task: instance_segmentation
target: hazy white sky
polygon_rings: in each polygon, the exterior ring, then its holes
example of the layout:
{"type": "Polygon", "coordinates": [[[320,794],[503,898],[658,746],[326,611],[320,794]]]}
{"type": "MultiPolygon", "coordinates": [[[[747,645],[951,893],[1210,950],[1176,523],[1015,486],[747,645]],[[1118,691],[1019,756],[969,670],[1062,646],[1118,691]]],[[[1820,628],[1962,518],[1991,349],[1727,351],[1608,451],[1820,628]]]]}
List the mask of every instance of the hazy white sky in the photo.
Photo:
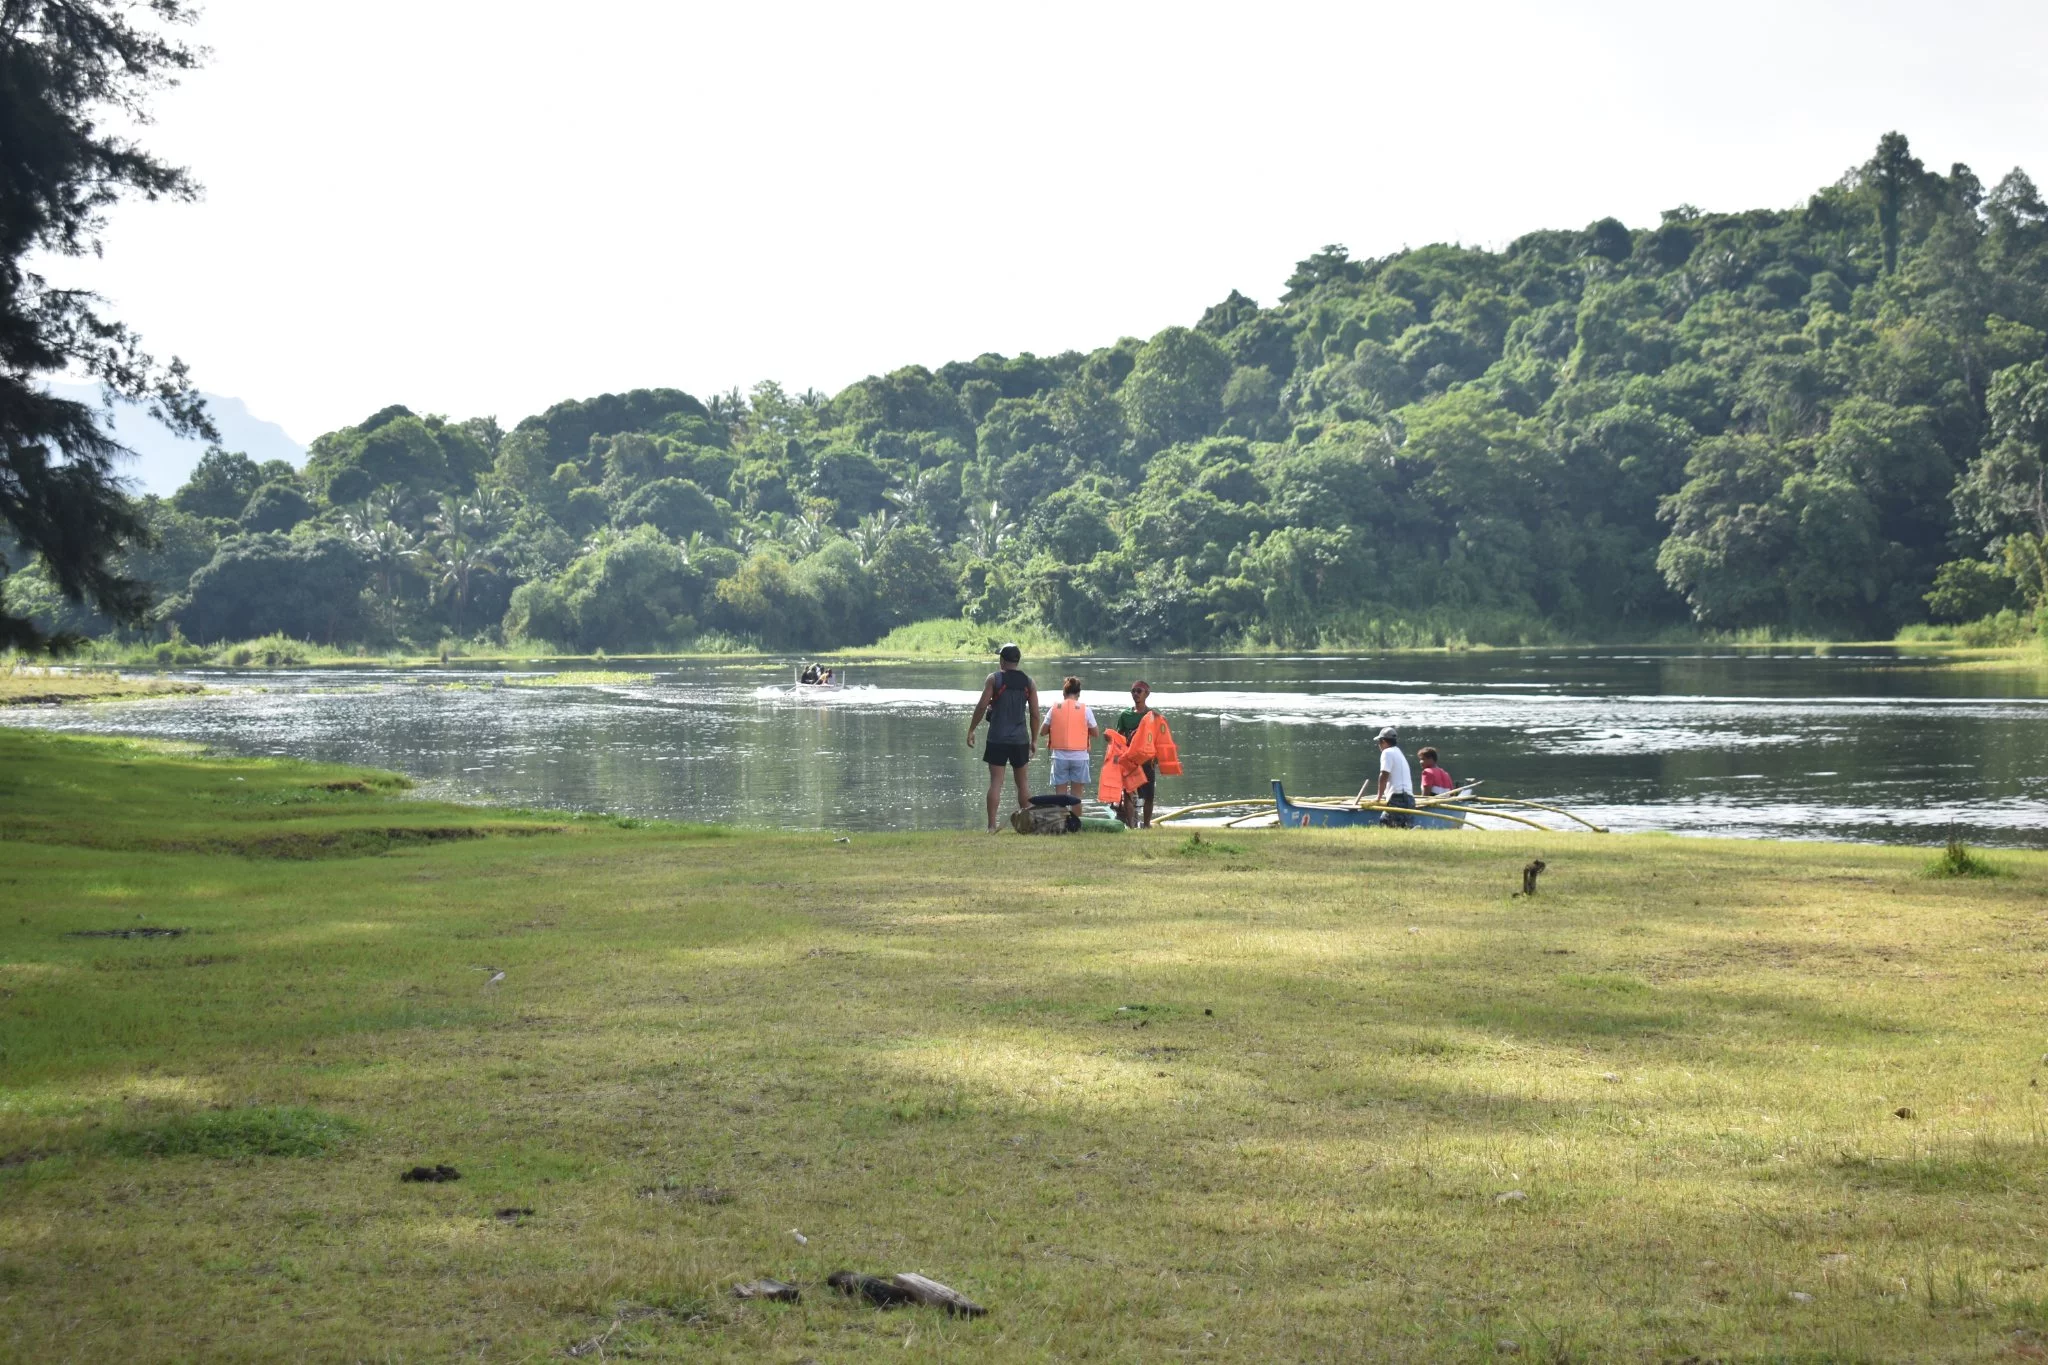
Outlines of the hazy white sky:
{"type": "Polygon", "coordinates": [[[677,0],[205,0],[210,65],[161,99],[151,142],[206,183],[202,203],[123,208],[102,261],[60,265],[60,278],[99,287],[160,354],[182,353],[204,389],[238,396],[304,441],[394,401],[455,416],[494,413],[507,424],[560,398],[655,384],[706,394],[766,377],[831,391],[868,373],[996,351],[1085,349],[1194,318],[1233,287],[1270,303],[1295,260],[1334,240],[1363,256],[1442,239],[1497,245],[1535,227],[1575,227],[1608,213],[1639,226],[1680,201],[1715,208],[1791,205],[1867,156],[1881,132],[1898,127],[1931,166],[1966,160],[1988,183],[2019,163],[2048,184],[2048,5],[1977,0],[1720,0],[1708,6],[1600,3],[918,4],[681,3],[677,0]]]}

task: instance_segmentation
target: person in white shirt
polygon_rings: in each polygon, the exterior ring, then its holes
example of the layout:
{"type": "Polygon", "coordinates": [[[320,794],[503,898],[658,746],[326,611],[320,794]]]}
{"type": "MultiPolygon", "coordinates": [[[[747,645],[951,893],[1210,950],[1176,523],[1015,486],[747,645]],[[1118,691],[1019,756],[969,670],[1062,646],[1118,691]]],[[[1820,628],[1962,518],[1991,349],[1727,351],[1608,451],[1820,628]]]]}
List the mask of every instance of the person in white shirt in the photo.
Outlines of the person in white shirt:
{"type": "Polygon", "coordinates": [[[1399,747],[1397,732],[1391,728],[1384,728],[1378,733],[1377,740],[1380,751],[1380,772],[1378,782],[1378,800],[1380,804],[1401,809],[1383,811],[1379,821],[1384,826],[1398,828],[1412,828],[1412,817],[1404,812],[1416,808],[1409,761],[1399,747]]]}
{"type": "Polygon", "coordinates": [[[1090,758],[1092,742],[1101,733],[1095,714],[1079,700],[1083,685],[1078,677],[1068,675],[1063,682],[1063,700],[1050,709],[1039,733],[1050,737],[1053,759],[1052,781],[1056,793],[1083,800],[1090,780],[1090,758]]]}

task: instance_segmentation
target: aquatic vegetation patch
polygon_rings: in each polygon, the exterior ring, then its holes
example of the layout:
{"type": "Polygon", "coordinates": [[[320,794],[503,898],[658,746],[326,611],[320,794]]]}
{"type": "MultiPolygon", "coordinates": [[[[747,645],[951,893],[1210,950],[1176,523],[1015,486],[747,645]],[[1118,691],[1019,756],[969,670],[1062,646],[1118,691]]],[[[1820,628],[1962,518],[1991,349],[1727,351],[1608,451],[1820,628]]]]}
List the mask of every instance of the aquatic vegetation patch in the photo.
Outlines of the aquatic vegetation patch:
{"type": "Polygon", "coordinates": [[[607,670],[576,670],[555,673],[524,675],[510,675],[501,680],[502,685],[521,687],[623,686],[648,684],[654,680],[651,673],[607,670]]]}

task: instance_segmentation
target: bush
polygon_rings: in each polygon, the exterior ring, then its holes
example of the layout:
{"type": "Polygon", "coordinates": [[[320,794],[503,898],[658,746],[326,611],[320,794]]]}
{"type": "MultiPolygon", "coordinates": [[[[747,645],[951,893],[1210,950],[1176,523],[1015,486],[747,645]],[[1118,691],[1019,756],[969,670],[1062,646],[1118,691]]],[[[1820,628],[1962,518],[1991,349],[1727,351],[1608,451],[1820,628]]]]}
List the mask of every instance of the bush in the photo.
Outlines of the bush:
{"type": "Polygon", "coordinates": [[[1941,565],[1936,573],[1933,589],[1924,595],[1933,621],[1952,624],[1977,621],[2006,611],[2018,603],[2017,583],[2003,566],[1979,560],[1957,560],[1941,565]]]}
{"type": "Polygon", "coordinates": [[[1951,643],[1973,648],[2008,647],[2025,643],[2038,637],[2038,621],[2032,614],[2006,609],[1989,616],[1960,624],[1908,626],[1900,630],[1896,638],[1902,643],[1951,643]]]}
{"type": "Polygon", "coordinates": [[[1951,836],[1942,854],[1930,861],[1925,870],[1926,875],[1937,878],[1980,878],[1998,875],[1998,869],[1970,850],[1959,837],[1951,836]]]}

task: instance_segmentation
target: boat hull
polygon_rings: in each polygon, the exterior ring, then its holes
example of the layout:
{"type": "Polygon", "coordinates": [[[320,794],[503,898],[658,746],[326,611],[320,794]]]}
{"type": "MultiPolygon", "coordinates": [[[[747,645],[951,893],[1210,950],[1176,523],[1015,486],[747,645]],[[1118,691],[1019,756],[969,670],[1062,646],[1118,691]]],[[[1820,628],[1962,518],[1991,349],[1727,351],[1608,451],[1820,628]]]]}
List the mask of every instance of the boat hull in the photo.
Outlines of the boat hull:
{"type": "MultiPolygon", "coordinates": [[[[1381,824],[1382,810],[1374,808],[1360,809],[1341,807],[1299,805],[1288,800],[1281,780],[1274,779],[1272,785],[1276,813],[1280,826],[1287,828],[1332,828],[1377,826],[1381,824]]],[[[1422,808],[1410,813],[1413,829],[1450,830],[1462,828],[1464,821],[1450,816],[1432,814],[1422,808]]]]}

